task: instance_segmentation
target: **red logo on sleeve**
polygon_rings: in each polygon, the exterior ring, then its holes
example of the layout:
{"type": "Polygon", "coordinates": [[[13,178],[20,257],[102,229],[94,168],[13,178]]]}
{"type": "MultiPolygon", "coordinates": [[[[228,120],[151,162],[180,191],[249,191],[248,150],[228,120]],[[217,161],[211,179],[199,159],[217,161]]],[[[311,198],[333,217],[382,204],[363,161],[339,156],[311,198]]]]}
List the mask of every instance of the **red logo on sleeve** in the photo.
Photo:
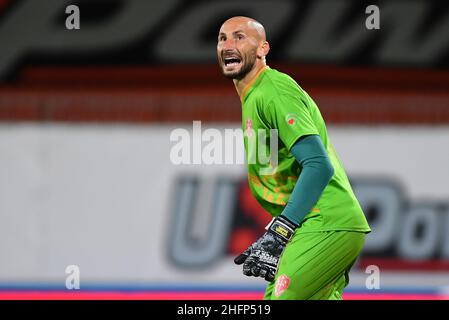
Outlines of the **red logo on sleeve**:
{"type": "Polygon", "coordinates": [[[295,126],[299,124],[299,117],[298,115],[293,113],[290,113],[285,116],[285,120],[289,126],[295,126]]]}

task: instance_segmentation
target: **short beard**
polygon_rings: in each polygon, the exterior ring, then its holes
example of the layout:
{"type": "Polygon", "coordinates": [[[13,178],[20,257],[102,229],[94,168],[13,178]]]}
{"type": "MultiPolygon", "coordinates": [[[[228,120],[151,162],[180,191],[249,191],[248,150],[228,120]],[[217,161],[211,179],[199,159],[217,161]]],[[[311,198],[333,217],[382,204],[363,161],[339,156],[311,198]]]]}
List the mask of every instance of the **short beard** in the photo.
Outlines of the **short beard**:
{"type": "Polygon", "coordinates": [[[244,59],[245,63],[239,71],[235,73],[225,74],[223,71],[224,76],[230,79],[242,80],[253,68],[255,64],[257,58],[256,56],[256,52],[252,52],[248,57],[244,59]]]}

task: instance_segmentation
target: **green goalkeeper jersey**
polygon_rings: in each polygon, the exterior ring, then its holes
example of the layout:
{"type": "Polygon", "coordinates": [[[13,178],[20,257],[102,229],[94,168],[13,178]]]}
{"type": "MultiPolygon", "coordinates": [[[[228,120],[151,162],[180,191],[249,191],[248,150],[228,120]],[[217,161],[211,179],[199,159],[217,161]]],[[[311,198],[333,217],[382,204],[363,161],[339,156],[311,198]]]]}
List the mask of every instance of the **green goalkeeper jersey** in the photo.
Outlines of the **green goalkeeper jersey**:
{"type": "Polygon", "coordinates": [[[371,231],[358,201],[355,196],[341,163],[328,137],[325,123],[317,106],[307,93],[290,76],[265,66],[256,76],[252,82],[248,84],[241,95],[242,103],[242,128],[244,132],[245,153],[248,171],[248,181],[252,193],[259,203],[273,216],[279,215],[284,208],[292,192],[301,172],[301,166],[290,152],[291,148],[300,137],[307,135],[319,135],[334,169],[334,174],[315,205],[305,217],[301,226],[302,232],[309,232],[339,230],[345,230],[365,232],[371,231]]]}

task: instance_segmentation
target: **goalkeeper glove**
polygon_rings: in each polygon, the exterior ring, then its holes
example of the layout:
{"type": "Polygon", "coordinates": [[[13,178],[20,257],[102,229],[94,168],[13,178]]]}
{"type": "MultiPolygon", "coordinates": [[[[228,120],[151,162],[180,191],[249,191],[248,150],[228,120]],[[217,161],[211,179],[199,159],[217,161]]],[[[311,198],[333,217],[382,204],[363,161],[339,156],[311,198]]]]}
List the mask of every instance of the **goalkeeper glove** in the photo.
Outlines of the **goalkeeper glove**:
{"type": "Polygon", "coordinates": [[[238,265],[243,264],[243,274],[250,276],[261,277],[270,282],[274,280],[277,270],[281,254],[292,237],[295,229],[299,226],[282,216],[277,216],[267,227],[267,232],[260,238],[250,246],[241,254],[234,259],[234,262],[238,265]]]}

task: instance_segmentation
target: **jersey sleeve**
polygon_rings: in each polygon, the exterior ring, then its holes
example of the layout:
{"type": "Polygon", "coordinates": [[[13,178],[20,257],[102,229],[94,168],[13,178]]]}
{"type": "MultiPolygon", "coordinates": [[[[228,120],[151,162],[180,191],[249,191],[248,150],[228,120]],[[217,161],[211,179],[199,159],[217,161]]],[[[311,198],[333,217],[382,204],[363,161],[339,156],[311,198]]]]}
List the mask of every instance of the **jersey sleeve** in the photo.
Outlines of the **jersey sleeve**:
{"type": "Polygon", "coordinates": [[[278,135],[289,151],[296,141],[301,137],[306,135],[319,134],[318,130],[313,121],[308,107],[299,97],[287,95],[279,95],[270,102],[264,109],[265,118],[272,129],[278,129],[278,135]]]}

